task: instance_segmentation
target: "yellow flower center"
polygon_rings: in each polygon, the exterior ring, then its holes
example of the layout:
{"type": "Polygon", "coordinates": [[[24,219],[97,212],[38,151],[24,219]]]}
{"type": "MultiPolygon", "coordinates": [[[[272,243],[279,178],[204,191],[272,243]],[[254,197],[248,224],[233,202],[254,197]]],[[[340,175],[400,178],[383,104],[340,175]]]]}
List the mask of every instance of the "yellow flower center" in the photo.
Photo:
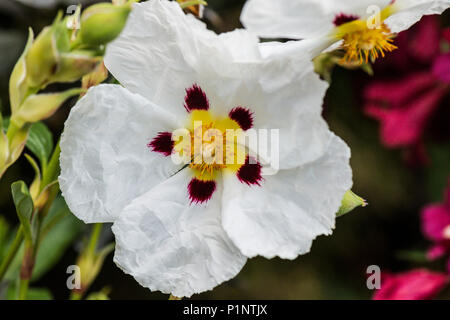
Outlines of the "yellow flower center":
{"type": "Polygon", "coordinates": [[[393,44],[393,36],[388,28],[385,24],[381,24],[378,28],[371,29],[366,27],[364,29],[348,33],[343,37],[344,43],[342,47],[345,51],[344,60],[346,62],[359,62],[360,64],[364,62],[368,63],[369,61],[374,62],[377,58],[385,56],[385,52],[390,52],[398,48],[393,44]]]}
{"type": "Polygon", "coordinates": [[[194,172],[197,179],[207,181],[214,180],[218,172],[225,170],[230,170],[236,173],[245,162],[247,153],[243,142],[244,132],[240,127],[238,123],[228,117],[221,118],[213,116],[210,111],[200,110],[193,110],[190,115],[189,122],[186,128],[189,132],[189,137],[182,137],[175,141],[174,151],[182,157],[189,157],[189,166],[194,172]]]}
{"type": "Polygon", "coordinates": [[[378,22],[373,16],[367,20],[357,20],[342,24],[336,28],[335,37],[343,40],[342,48],[345,52],[343,59],[343,63],[364,63],[373,62],[380,57],[384,57],[386,52],[390,52],[398,48],[393,43],[394,35],[383,21],[393,13],[395,9],[391,4],[383,10],[378,18],[378,22]]]}

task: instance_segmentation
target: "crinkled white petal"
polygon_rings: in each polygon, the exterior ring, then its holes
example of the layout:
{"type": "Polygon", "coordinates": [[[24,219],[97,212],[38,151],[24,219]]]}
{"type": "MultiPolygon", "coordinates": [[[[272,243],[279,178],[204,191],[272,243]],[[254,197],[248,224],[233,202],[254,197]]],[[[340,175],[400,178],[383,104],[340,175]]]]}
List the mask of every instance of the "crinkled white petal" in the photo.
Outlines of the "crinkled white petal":
{"type": "Polygon", "coordinates": [[[223,226],[230,237],[243,254],[250,258],[259,255],[269,258],[277,256],[288,259],[292,259],[309,251],[313,240],[320,235],[329,235],[334,227],[335,221],[335,215],[339,208],[345,192],[352,187],[352,175],[349,163],[350,151],[346,144],[339,138],[335,136],[330,142],[326,153],[318,160],[292,170],[283,170],[272,176],[265,176],[261,186],[248,187],[235,179],[230,178],[224,179],[223,208],[223,226]]]}
{"type": "MultiPolygon", "coordinates": [[[[268,147],[268,154],[272,153],[273,147],[277,143],[279,147],[279,167],[283,169],[293,168],[319,158],[325,151],[329,141],[331,133],[321,114],[323,98],[328,87],[327,83],[319,79],[318,75],[314,72],[312,63],[307,59],[295,57],[274,58],[254,66],[247,66],[249,76],[240,79],[241,84],[229,93],[230,97],[236,96],[230,103],[247,107],[254,111],[254,127],[259,133],[266,128],[269,138],[273,129],[279,131],[279,141],[268,139],[266,144],[262,140],[258,141],[268,147]]],[[[261,147],[257,153],[261,156],[261,147]]]]}
{"type": "Polygon", "coordinates": [[[259,44],[260,52],[263,58],[278,58],[299,56],[300,59],[304,59],[302,55],[306,55],[312,60],[323,52],[331,51],[337,48],[336,41],[333,37],[319,37],[315,38],[312,38],[299,41],[295,40],[284,42],[273,41],[263,42],[259,44]]]}
{"type": "Polygon", "coordinates": [[[106,66],[119,81],[130,90],[137,93],[181,116],[185,116],[183,105],[185,89],[190,87],[195,83],[212,81],[217,83],[229,74],[240,72],[238,67],[231,64],[238,61],[251,61],[259,57],[259,51],[257,47],[258,39],[242,30],[219,36],[206,28],[206,25],[190,15],[185,15],[177,2],[154,0],[145,3],[135,4],[126,26],[120,36],[112,43],[108,47],[105,59],[106,66]]]}
{"type": "Polygon", "coordinates": [[[121,36],[110,45],[106,57],[106,64],[119,81],[131,90],[139,93],[181,118],[186,118],[186,112],[183,108],[185,89],[197,84],[204,90],[210,102],[210,111],[219,116],[226,116],[231,109],[238,106],[249,108],[254,114],[255,128],[280,129],[280,140],[285,141],[280,146],[280,168],[294,167],[315,159],[322,155],[329,137],[328,128],[320,115],[323,97],[328,85],[314,73],[312,64],[307,52],[297,54],[294,58],[263,59],[259,53],[258,39],[244,30],[238,30],[218,36],[206,29],[205,25],[197,21],[190,15],[186,16],[175,2],[155,0],[136,5],[121,36]]]}
{"type": "Polygon", "coordinates": [[[126,207],[122,215],[114,224],[112,228],[116,238],[116,248],[114,261],[125,272],[131,275],[143,286],[179,297],[189,297],[193,294],[209,290],[222,283],[236,276],[247,260],[234,245],[225,232],[221,224],[221,197],[222,189],[219,185],[214,195],[206,205],[190,204],[187,193],[187,186],[191,177],[189,170],[185,169],[159,185],[126,207]]]}
{"type": "Polygon", "coordinates": [[[65,124],[65,129],[61,139],[61,154],[60,158],[61,170],[59,181],[63,195],[71,211],[79,218],[87,223],[98,222],[112,222],[131,201],[167,178],[178,169],[170,159],[152,151],[146,146],[160,131],[171,131],[179,126],[172,115],[138,95],[118,85],[100,85],[91,89],[73,108],[65,124]]]}
{"type": "Polygon", "coordinates": [[[281,38],[302,39],[318,37],[324,36],[331,32],[334,27],[333,21],[337,14],[357,15],[359,17],[366,17],[368,14],[367,9],[371,6],[375,5],[383,8],[390,3],[390,0],[291,0],[248,0],[243,9],[241,16],[241,21],[248,30],[262,37],[269,38],[281,38]]]}
{"type": "Polygon", "coordinates": [[[394,7],[397,11],[385,20],[385,22],[388,26],[392,32],[397,33],[405,30],[409,28],[418,21],[425,15],[437,14],[441,14],[445,10],[450,7],[450,0],[396,0],[394,7]]]}

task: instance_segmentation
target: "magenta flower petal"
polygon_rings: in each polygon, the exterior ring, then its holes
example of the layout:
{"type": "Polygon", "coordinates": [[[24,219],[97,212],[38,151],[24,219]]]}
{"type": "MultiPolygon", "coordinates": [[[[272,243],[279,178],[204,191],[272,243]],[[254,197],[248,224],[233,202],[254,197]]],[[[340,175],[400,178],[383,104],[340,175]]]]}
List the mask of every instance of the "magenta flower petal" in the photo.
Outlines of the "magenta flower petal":
{"type": "Polygon", "coordinates": [[[441,244],[439,244],[432,246],[427,252],[427,259],[430,260],[435,260],[441,258],[445,255],[447,250],[446,246],[445,246],[441,244]]]}
{"type": "Polygon", "coordinates": [[[449,44],[450,42],[450,27],[445,29],[442,32],[442,38],[448,42],[449,44]]]}
{"type": "Polygon", "coordinates": [[[374,300],[425,300],[434,298],[448,283],[448,276],[442,273],[432,272],[423,269],[419,269],[399,274],[391,275],[382,280],[381,289],[376,291],[373,297],[374,300]]]}
{"type": "Polygon", "coordinates": [[[421,21],[421,22],[416,25],[412,34],[415,36],[411,39],[409,47],[409,53],[416,59],[422,62],[427,63],[435,57],[439,52],[440,41],[441,37],[439,16],[435,15],[431,15],[429,16],[424,16],[421,21]]]}
{"type": "Polygon", "coordinates": [[[441,81],[445,83],[450,83],[450,53],[447,53],[436,58],[433,65],[432,70],[433,75],[441,81]]]}
{"type": "Polygon", "coordinates": [[[429,239],[436,242],[446,240],[444,237],[444,231],[448,227],[450,227],[450,211],[448,207],[444,205],[429,205],[423,209],[422,214],[422,229],[425,236],[429,239]]]}
{"type": "Polygon", "coordinates": [[[368,87],[366,93],[366,97],[373,100],[367,103],[365,107],[365,113],[381,121],[381,139],[384,145],[389,147],[410,146],[419,143],[428,120],[444,95],[445,89],[437,86],[429,88],[427,87],[431,84],[429,76],[421,74],[405,80],[405,81],[399,84],[394,84],[390,83],[384,84],[379,83],[368,87]],[[413,97],[408,99],[408,95],[413,97]]]}
{"type": "Polygon", "coordinates": [[[381,81],[375,82],[366,87],[364,94],[364,99],[382,104],[384,107],[393,108],[402,107],[409,101],[414,99],[417,94],[426,90],[427,90],[435,85],[435,79],[433,75],[427,72],[423,73],[415,73],[399,80],[381,81]]]}

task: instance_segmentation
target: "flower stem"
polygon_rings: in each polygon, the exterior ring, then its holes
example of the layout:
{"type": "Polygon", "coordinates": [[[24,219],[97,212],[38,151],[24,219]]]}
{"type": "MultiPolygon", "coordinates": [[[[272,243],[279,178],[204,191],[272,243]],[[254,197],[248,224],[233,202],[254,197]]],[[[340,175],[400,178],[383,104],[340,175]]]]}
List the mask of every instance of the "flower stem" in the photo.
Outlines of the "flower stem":
{"type": "Polygon", "coordinates": [[[90,255],[94,255],[96,250],[98,240],[101,233],[102,225],[101,223],[97,223],[93,225],[93,227],[91,235],[86,252],[90,255]]]}
{"type": "Polygon", "coordinates": [[[20,226],[17,231],[15,238],[8,251],[5,258],[2,262],[0,266],[0,282],[1,282],[9,267],[14,258],[18,252],[23,240],[23,230],[22,226],[20,226]]]}
{"type": "Polygon", "coordinates": [[[20,280],[19,295],[18,299],[21,300],[25,300],[27,296],[29,283],[29,279],[23,279],[21,278],[20,280]]]}

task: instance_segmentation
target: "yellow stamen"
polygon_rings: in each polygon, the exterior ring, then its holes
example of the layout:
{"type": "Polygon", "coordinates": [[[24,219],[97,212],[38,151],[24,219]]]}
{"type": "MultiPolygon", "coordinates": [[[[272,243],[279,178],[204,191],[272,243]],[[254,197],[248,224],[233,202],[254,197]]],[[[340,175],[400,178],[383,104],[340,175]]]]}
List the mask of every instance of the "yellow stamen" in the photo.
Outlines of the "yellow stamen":
{"type": "Polygon", "coordinates": [[[343,59],[345,63],[358,62],[361,64],[364,62],[368,63],[369,61],[374,62],[377,58],[385,56],[385,52],[390,52],[398,48],[393,43],[393,36],[388,27],[383,23],[377,28],[368,28],[366,25],[364,28],[345,34],[343,37],[344,42],[342,48],[346,51],[343,59]]]}
{"type": "Polygon", "coordinates": [[[364,20],[356,20],[341,25],[336,28],[332,36],[336,39],[341,39],[344,41],[342,48],[345,52],[342,63],[357,63],[361,64],[364,62],[368,63],[369,61],[374,62],[377,58],[385,56],[385,52],[390,52],[398,48],[393,43],[394,34],[390,30],[388,26],[383,21],[398,10],[396,3],[387,6],[379,13],[378,20],[376,14],[364,20]]]}
{"type": "Polygon", "coordinates": [[[187,127],[190,132],[191,141],[188,143],[182,140],[175,142],[175,151],[180,153],[180,155],[187,154],[191,155],[189,167],[193,170],[197,179],[208,181],[216,178],[217,173],[224,169],[237,171],[245,161],[246,155],[246,151],[245,147],[239,145],[235,138],[234,134],[242,132],[237,122],[229,118],[215,118],[209,111],[203,110],[196,110],[191,112],[191,116],[187,127]],[[227,130],[233,130],[231,135],[227,135],[227,130]],[[205,156],[210,159],[205,162],[205,156]],[[200,143],[201,147],[195,146],[200,143]]]}

